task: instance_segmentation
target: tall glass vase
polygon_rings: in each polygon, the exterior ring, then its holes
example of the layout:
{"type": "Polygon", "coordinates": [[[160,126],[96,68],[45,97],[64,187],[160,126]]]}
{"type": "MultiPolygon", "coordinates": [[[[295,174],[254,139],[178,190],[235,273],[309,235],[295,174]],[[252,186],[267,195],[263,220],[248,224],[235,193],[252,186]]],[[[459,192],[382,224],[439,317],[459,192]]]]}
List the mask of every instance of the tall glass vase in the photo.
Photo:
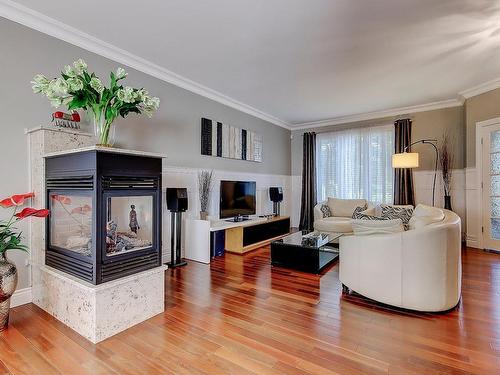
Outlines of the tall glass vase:
{"type": "Polygon", "coordinates": [[[112,147],[115,142],[115,127],[113,123],[106,120],[103,110],[96,112],[92,112],[93,119],[94,125],[94,133],[96,137],[98,146],[112,147]]]}

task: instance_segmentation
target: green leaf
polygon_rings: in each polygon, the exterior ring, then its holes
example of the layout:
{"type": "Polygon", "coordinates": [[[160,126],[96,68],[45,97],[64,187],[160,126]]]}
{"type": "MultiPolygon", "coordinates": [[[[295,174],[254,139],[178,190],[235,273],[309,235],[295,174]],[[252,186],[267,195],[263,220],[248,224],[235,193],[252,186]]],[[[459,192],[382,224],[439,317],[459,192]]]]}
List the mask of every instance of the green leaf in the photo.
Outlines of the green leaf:
{"type": "Polygon", "coordinates": [[[84,91],[83,90],[78,92],[77,92],[73,98],[73,99],[68,105],[68,110],[78,109],[81,108],[86,110],[87,108],[88,100],[86,95],[84,91]]]}

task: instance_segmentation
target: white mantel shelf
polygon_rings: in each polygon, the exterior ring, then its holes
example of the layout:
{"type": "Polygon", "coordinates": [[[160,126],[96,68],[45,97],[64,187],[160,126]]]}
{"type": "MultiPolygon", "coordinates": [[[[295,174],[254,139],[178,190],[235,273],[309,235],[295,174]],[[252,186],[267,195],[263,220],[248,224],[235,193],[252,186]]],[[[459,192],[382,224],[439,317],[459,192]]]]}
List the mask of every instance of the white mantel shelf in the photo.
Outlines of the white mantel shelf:
{"type": "Polygon", "coordinates": [[[94,145],[95,146],[91,146],[74,149],[47,153],[42,156],[45,158],[49,158],[63,155],[72,154],[91,151],[95,151],[122,154],[140,156],[156,158],[167,158],[166,154],[155,153],[135,150],[131,150],[119,148],[94,145]]]}

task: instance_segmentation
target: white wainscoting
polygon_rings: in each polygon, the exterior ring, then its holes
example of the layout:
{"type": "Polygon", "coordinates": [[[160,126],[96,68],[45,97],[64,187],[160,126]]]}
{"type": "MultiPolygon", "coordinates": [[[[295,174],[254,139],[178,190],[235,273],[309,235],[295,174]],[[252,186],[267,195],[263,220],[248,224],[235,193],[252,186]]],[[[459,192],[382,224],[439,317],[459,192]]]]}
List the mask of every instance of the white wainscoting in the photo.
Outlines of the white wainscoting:
{"type": "MultiPolygon", "coordinates": [[[[212,185],[212,191],[209,208],[209,218],[218,219],[219,215],[219,201],[220,199],[219,188],[221,180],[256,181],[256,215],[272,214],[272,203],[269,199],[269,194],[268,190],[270,186],[281,186],[283,189],[284,199],[281,205],[281,214],[289,217],[292,213],[291,202],[292,196],[290,176],[286,175],[267,174],[227,171],[225,170],[213,169],[214,175],[212,185]]],[[[170,166],[166,165],[163,169],[162,181],[163,187],[163,221],[162,226],[163,244],[162,249],[164,262],[170,261],[170,213],[166,207],[166,201],[165,192],[167,187],[183,187],[187,188],[188,196],[188,211],[183,214],[183,219],[190,218],[199,218],[200,204],[198,194],[198,172],[203,169],[170,166]]],[[[182,254],[184,253],[184,242],[186,234],[184,231],[185,225],[183,225],[182,242],[181,246],[182,254]]],[[[300,194],[299,196],[299,212],[300,210],[300,194]]]]}
{"type": "Polygon", "coordinates": [[[15,291],[11,298],[11,304],[10,306],[11,308],[22,305],[33,302],[32,301],[32,290],[31,286],[26,288],[20,289],[15,291]]]}
{"type": "Polygon", "coordinates": [[[467,246],[483,249],[482,240],[482,219],[481,214],[482,210],[481,191],[481,177],[476,168],[465,168],[466,182],[465,190],[466,198],[466,240],[467,246]]]}
{"type": "MultiPolygon", "coordinates": [[[[462,223],[462,232],[465,237],[466,229],[466,193],[465,195],[466,178],[465,169],[454,169],[452,172],[452,178],[451,195],[453,211],[460,216],[462,223]]],[[[420,203],[428,205],[432,205],[432,185],[434,173],[433,171],[414,171],[413,175],[414,177],[415,198],[416,204],[420,203]]],[[[436,178],[435,205],[438,207],[444,207],[444,192],[441,173],[439,170],[436,178]]]]}

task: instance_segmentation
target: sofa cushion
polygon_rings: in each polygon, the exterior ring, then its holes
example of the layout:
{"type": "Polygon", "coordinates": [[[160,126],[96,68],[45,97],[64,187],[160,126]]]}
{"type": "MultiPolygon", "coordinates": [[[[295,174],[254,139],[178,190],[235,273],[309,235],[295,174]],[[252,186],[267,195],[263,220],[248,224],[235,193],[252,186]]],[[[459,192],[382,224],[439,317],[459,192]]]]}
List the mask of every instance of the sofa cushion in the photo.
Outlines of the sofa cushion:
{"type": "Polygon", "coordinates": [[[323,218],[330,217],[332,216],[331,211],[328,205],[324,204],[322,204],[320,208],[321,211],[323,215],[323,218]]]}
{"type": "Polygon", "coordinates": [[[367,203],[365,199],[346,199],[328,198],[327,204],[329,207],[333,217],[344,217],[351,218],[354,212],[357,207],[367,207],[367,203]]]}
{"type": "Polygon", "coordinates": [[[375,207],[371,207],[367,209],[363,210],[359,206],[354,212],[352,216],[352,219],[357,219],[376,220],[380,220],[383,218],[376,216],[376,212],[375,207]]]}
{"type": "Polygon", "coordinates": [[[352,233],[352,227],[351,223],[352,219],[350,218],[336,217],[328,217],[323,219],[314,221],[314,229],[320,232],[341,233],[352,233]]]}
{"type": "Polygon", "coordinates": [[[402,232],[404,231],[403,223],[402,223],[401,219],[379,220],[363,220],[354,219],[352,222],[352,229],[355,235],[362,236],[366,235],[381,234],[386,234],[402,232]]]}
{"type": "Polygon", "coordinates": [[[434,207],[421,204],[418,204],[415,209],[411,218],[409,222],[410,229],[418,229],[427,226],[427,225],[439,222],[443,220],[445,216],[443,210],[439,208],[434,207]]]}
{"type": "Polygon", "coordinates": [[[412,205],[393,205],[381,204],[381,216],[386,219],[401,219],[404,225],[407,226],[409,221],[412,216],[414,210],[412,205]]]}

